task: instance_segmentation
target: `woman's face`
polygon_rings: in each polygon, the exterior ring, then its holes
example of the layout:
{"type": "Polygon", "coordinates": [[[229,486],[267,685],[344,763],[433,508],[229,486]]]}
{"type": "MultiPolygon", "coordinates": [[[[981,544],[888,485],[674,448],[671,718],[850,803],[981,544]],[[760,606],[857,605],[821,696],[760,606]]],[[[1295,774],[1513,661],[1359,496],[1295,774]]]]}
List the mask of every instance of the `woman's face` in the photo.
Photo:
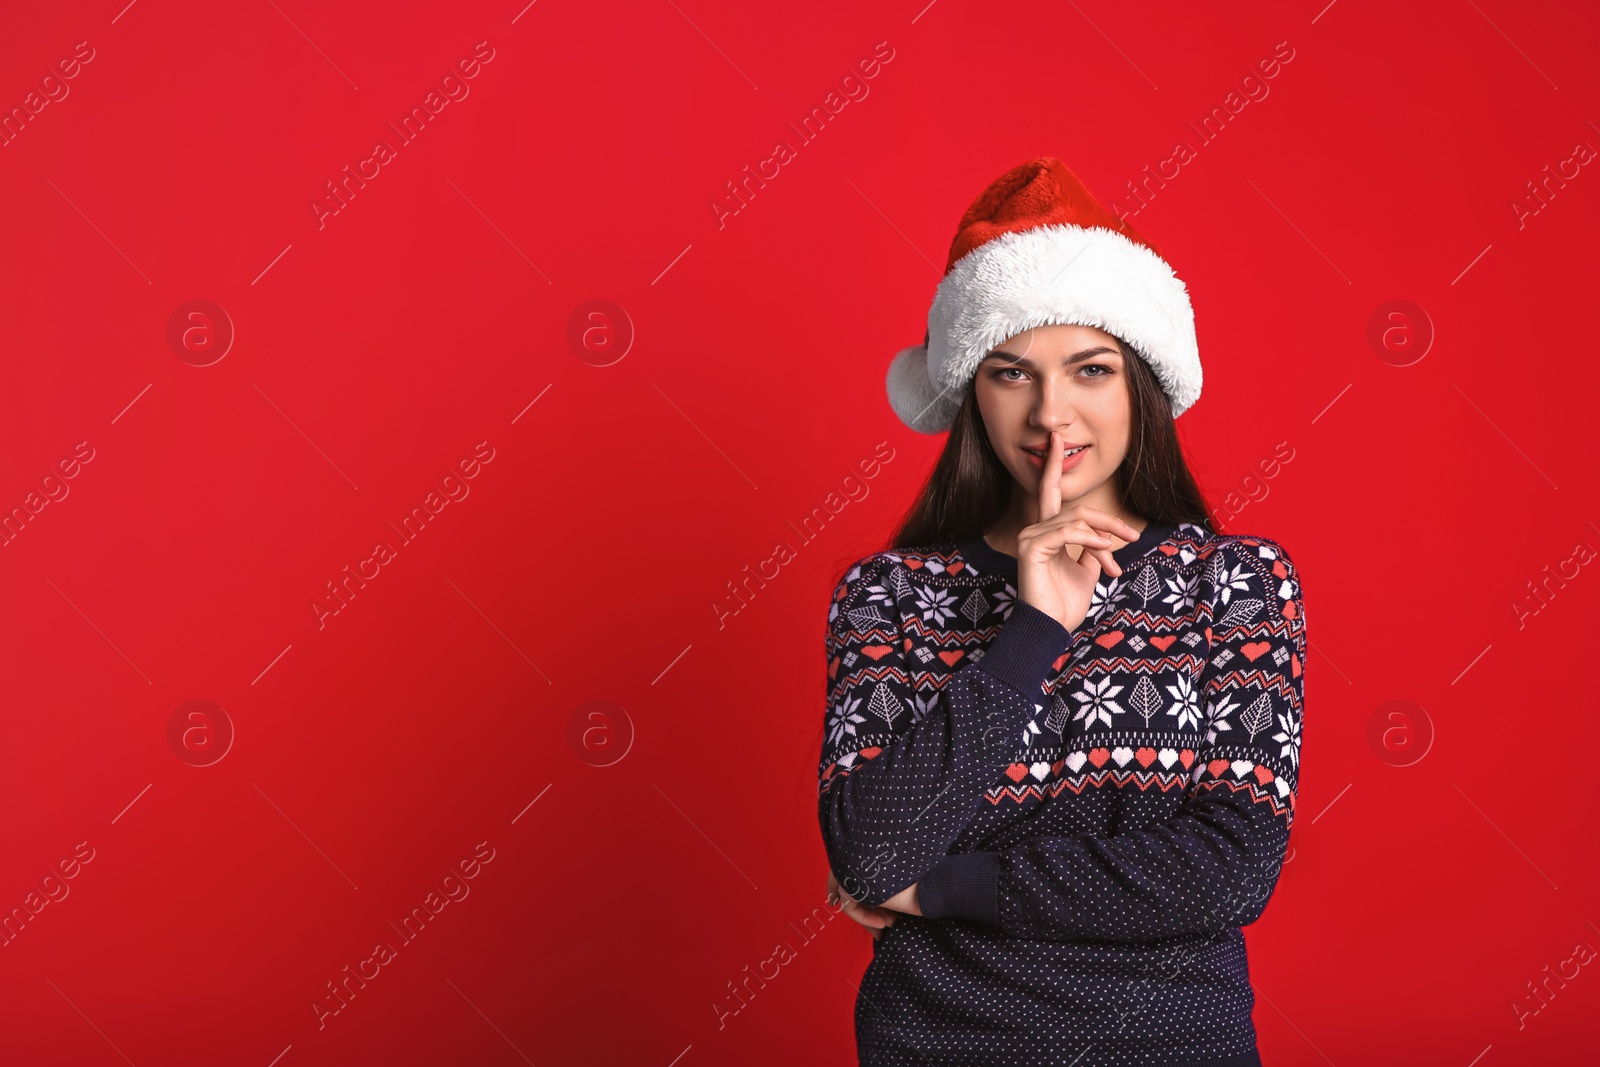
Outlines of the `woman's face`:
{"type": "Polygon", "coordinates": [[[1092,326],[1048,325],[1027,330],[1000,344],[979,365],[975,381],[976,399],[992,448],[1024,490],[1036,498],[1053,429],[1059,432],[1067,449],[1060,483],[1063,508],[1082,502],[1108,509],[1117,505],[1100,486],[1115,491],[1111,479],[1128,450],[1131,436],[1131,399],[1124,359],[1114,337],[1092,326]],[[1084,445],[1075,455],[1070,450],[1084,445]]]}

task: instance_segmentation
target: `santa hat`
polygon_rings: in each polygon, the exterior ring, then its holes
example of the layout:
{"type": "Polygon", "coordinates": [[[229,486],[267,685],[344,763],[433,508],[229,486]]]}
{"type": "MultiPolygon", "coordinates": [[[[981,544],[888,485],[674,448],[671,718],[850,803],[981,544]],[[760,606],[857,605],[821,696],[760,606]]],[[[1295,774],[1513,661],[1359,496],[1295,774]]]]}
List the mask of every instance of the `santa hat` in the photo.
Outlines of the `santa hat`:
{"type": "Polygon", "coordinates": [[[1049,323],[1096,326],[1130,344],[1151,366],[1171,402],[1175,418],[1192,405],[1200,395],[1202,379],[1191,304],[1185,286],[1154,245],[1101,205],[1062,160],[1043,156],[1013,168],[990,184],[972,203],[961,220],[931,306],[925,343],[900,350],[890,362],[886,382],[890,405],[907,427],[930,435],[948,430],[960,405],[963,390],[986,355],[999,344],[1028,329],[1049,323]]]}

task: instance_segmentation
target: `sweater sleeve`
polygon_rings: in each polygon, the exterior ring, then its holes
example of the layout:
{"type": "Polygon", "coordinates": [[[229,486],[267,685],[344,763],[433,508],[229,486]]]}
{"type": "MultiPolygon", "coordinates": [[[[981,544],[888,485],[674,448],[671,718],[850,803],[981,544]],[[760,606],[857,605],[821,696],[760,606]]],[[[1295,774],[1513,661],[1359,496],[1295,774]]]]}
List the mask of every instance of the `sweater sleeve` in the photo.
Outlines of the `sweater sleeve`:
{"type": "Polygon", "coordinates": [[[1196,934],[1211,935],[1258,920],[1279,878],[1297,794],[1306,636],[1298,573],[1280,546],[1260,538],[1230,538],[1214,549],[1198,594],[1207,614],[1208,658],[1199,680],[1209,724],[1176,815],[1151,828],[1109,835],[1039,835],[1004,851],[963,853],[944,858],[920,883],[919,896],[924,918],[962,918],[1026,940],[1145,942],[1196,934]]]}
{"type": "Polygon", "coordinates": [[[824,737],[819,768],[818,816],[828,860],[843,889],[861,902],[878,905],[913,884],[942,857],[976,812],[983,795],[1020,751],[1042,706],[1044,681],[1070,642],[1070,629],[1023,600],[1012,601],[997,634],[984,650],[938,649],[939,622],[953,615],[941,589],[922,584],[897,557],[882,552],[855,565],[836,586],[825,639],[828,679],[824,737]]]}

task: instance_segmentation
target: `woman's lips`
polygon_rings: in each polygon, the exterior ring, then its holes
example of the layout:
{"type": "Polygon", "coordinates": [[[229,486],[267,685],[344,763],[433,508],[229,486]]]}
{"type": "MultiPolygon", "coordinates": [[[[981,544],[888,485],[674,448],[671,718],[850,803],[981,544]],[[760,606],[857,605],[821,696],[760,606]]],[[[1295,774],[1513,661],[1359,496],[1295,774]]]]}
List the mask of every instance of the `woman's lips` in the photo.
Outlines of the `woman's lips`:
{"type": "MultiPolygon", "coordinates": [[[[1062,464],[1063,475],[1075,468],[1082,460],[1090,445],[1085,445],[1075,452],[1064,456],[1062,464]]],[[[1045,458],[1030,450],[1023,449],[1032,464],[1042,471],[1045,464],[1045,458]]]]}

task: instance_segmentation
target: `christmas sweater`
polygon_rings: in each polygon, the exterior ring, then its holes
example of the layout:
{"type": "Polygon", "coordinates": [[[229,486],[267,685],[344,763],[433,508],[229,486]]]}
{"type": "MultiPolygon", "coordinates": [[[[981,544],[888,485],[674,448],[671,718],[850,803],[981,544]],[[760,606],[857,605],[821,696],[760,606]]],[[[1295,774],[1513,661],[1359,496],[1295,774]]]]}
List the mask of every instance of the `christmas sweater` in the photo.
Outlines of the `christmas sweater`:
{"type": "Polygon", "coordinates": [[[1307,631],[1297,570],[1280,544],[1262,537],[1219,535],[1197,524],[1152,524],[1114,554],[1124,573],[1100,576],[1086,619],[1073,631],[1016,596],[1017,560],[983,541],[876,553],[850,566],[833,593],[825,640],[828,682],[817,808],[827,857],[845,892],[876,906],[917,882],[922,916],[900,915],[875,943],[853,1012],[861,1064],[1258,1064],[1243,927],[1259,918],[1277,881],[1296,807],[1307,631]]]}

